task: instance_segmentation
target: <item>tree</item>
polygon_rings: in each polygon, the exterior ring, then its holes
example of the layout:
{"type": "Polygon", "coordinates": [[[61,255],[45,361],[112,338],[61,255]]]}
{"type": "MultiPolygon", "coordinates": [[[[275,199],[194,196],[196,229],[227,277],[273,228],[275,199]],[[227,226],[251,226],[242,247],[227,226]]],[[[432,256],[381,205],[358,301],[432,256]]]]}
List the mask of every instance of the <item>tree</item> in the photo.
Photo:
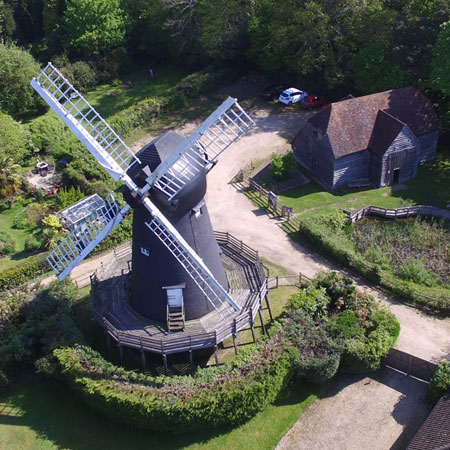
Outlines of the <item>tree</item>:
{"type": "Polygon", "coordinates": [[[125,18],[124,13],[120,7],[120,0],[68,0],[65,13],[64,11],[63,22],[67,36],[66,42],[68,49],[74,53],[88,58],[92,57],[97,59],[102,56],[111,52],[122,45],[125,33],[125,18]]]}
{"type": "Polygon", "coordinates": [[[12,208],[12,204],[15,196],[19,191],[22,183],[22,176],[20,170],[20,166],[14,163],[14,161],[11,156],[5,155],[0,155],[0,197],[8,199],[9,208],[12,208]]]}
{"type": "Polygon", "coordinates": [[[244,61],[249,44],[248,33],[248,25],[249,19],[253,14],[253,1],[247,0],[218,0],[213,2],[206,0],[201,0],[199,10],[199,26],[200,30],[199,41],[203,55],[215,61],[231,61],[235,62],[244,61]]]}
{"type": "Polygon", "coordinates": [[[30,85],[31,79],[40,73],[40,66],[28,52],[12,44],[5,44],[0,42],[0,110],[9,114],[15,118],[22,117],[25,113],[35,112],[42,108],[43,103],[30,85]]]}
{"type": "Polygon", "coordinates": [[[4,0],[0,0],[0,41],[8,41],[12,39],[16,26],[13,14],[13,10],[10,5],[6,4],[4,0]]]}
{"type": "Polygon", "coordinates": [[[388,50],[384,48],[383,44],[375,42],[364,46],[351,60],[350,66],[353,71],[356,89],[364,94],[370,94],[376,92],[397,88],[404,86],[407,82],[409,73],[404,70],[390,58],[388,50]]]}
{"type": "Polygon", "coordinates": [[[168,29],[173,40],[177,42],[178,50],[180,54],[185,56],[190,55],[191,60],[195,53],[197,38],[200,32],[198,18],[199,0],[163,0],[164,5],[168,13],[169,18],[167,20],[165,26],[168,29]]]}
{"type": "Polygon", "coordinates": [[[129,17],[127,25],[127,48],[129,53],[135,55],[149,57],[153,60],[161,60],[170,59],[175,53],[175,43],[164,28],[166,23],[169,18],[169,11],[164,5],[163,0],[154,0],[150,2],[147,0],[128,0],[126,11],[129,17]]]}
{"type": "Polygon", "coordinates": [[[13,118],[6,114],[0,113],[0,148],[4,156],[9,156],[16,163],[21,163],[28,152],[25,135],[22,127],[20,123],[16,122],[13,118]]]}
{"type": "Polygon", "coordinates": [[[437,90],[442,91],[445,95],[450,96],[450,21],[443,23],[440,27],[440,31],[435,45],[433,49],[433,53],[432,68],[430,76],[430,81],[433,88],[437,90]]]}

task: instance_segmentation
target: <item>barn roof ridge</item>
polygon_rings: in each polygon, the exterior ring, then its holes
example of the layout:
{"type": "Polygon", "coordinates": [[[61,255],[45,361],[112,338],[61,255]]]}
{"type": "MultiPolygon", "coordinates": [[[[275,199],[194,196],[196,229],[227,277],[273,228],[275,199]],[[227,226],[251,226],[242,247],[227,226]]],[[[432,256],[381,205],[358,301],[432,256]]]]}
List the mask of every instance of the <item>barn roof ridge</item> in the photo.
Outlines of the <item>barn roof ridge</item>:
{"type": "Polygon", "coordinates": [[[439,121],[431,103],[419,90],[412,86],[389,90],[359,97],[350,98],[333,103],[308,119],[308,123],[328,135],[333,152],[336,158],[367,149],[369,146],[375,131],[378,114],[380,110],[407,126],[415,137],[437,130],[439,126],[439,121]]]}

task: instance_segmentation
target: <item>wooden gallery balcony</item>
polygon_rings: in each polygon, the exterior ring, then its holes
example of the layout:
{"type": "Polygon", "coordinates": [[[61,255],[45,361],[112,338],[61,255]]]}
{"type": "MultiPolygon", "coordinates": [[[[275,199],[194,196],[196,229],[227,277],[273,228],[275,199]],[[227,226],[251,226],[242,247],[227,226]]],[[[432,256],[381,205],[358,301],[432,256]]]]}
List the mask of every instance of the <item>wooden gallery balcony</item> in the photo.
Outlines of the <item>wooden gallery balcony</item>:
{"type": "Polygon", "coordinates": [[[163,359],[165,369],[167,370],[167,355],[182,352],[189,352],[191,365],[193,365],[193,351],[206,348],[214,348],[216,363],[218,365],[217,345],[232,335],[236,353],[237,352],[236,333],[245,328],[250,328],[255,340],[254,325],[255,318],[258,313],[264,333],[265,329],[261,313],[262,302],[264,298],[272,320],[272,316],[267,296],[268,292],[267,277],[257,252],[227,233],[215,232],[216,239],[222,251],[222,258],[229,284],[229,294],[242,310],[224,320],[215,310],[198,319],[185,321],[183,331],[169,332],[165,323],[150,320],[134,310],[129,301],[129,274],[131,270],[131,247],[128,245],[115,252],[115,257],[91,276],[91,304],[93,319],[104,328],[109,345],[111,338],[117,343],[122,356],[124,348],[138,349],[141,353],[143,365],[145,369],[145,352],[161,354],[163,359]]]}

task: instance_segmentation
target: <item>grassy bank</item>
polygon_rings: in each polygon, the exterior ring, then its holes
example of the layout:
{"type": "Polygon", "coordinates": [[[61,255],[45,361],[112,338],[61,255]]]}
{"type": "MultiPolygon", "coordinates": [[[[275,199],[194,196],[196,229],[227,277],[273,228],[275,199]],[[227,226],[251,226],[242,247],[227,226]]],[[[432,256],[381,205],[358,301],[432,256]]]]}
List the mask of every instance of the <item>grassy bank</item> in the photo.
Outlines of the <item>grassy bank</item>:
{"type": "Polygon", "coordinates": [[[294,387],[288,391],[274,404],[245,424],[232,430],[228,429],[198,432],[180,436],[136,430],[125,426],[118,426],[100,417],[91,411],[62,384],[46,381],[31,375],[21,376],[11,389],[0,394],[0,448],[11,450],[53,450],[59,448],[74,450],[121,450],[130,448],[137,449],[188,449],[221,450],[241,448],[245,449],[256,448],[260,450],[272,449],[288,429],[292,426],[308,405],[313,402],[319,391],[317,387],[305,386],[294,387]]]}
{"type": "Polygon", "coordinates": [[[392,187],[388,187],[358,191],[331,192],[327,191],[317,183],[313,182],[301,187],[284,192],[279,195],[279,202],[294,209],[295,213],[301,215],[311,215],[320,214],[338,208],[349,210],[358,210],[368,205],[372,205],[387,208],[397,208],[403,206],[407,203],[411,205],[431,205],[445,208],[450,202],[450,148],[440,145],[435,162],[423,165],[419,169],[417,177],[405,183],[392,187]]]}

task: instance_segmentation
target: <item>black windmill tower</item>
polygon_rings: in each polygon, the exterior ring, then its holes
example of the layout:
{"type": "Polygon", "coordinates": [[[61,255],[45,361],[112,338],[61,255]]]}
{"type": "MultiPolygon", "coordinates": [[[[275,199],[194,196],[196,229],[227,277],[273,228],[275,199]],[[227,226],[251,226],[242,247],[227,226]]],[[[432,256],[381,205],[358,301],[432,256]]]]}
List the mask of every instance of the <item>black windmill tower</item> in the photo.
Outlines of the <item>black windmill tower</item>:
{"type": "Polygon", "coordinates": [[[131,282],[131,303],[137,311],[148,318],[163,322],[171,306],[177,312],[181,307],[186,320],[195,319],[215,309],[224,320],[240,309],[227,292],[227,280],[204,199],[206,191],[206,175],[214,166],[219,155],[246,132],[254,123],[233,98],[226,99],[188,138],[169,132],[150,143],[134,154],[96,111],[50,62],[31,83],[34,88],[114,179],[123,181],[127,206],[120,208],[110,193],[103,201],[97,194],[80,201],[59,213],[70,233],[47,258],[60,280],[68,275],[123,218],[129,209],[133,209],[132,265],[131,282]]]}

